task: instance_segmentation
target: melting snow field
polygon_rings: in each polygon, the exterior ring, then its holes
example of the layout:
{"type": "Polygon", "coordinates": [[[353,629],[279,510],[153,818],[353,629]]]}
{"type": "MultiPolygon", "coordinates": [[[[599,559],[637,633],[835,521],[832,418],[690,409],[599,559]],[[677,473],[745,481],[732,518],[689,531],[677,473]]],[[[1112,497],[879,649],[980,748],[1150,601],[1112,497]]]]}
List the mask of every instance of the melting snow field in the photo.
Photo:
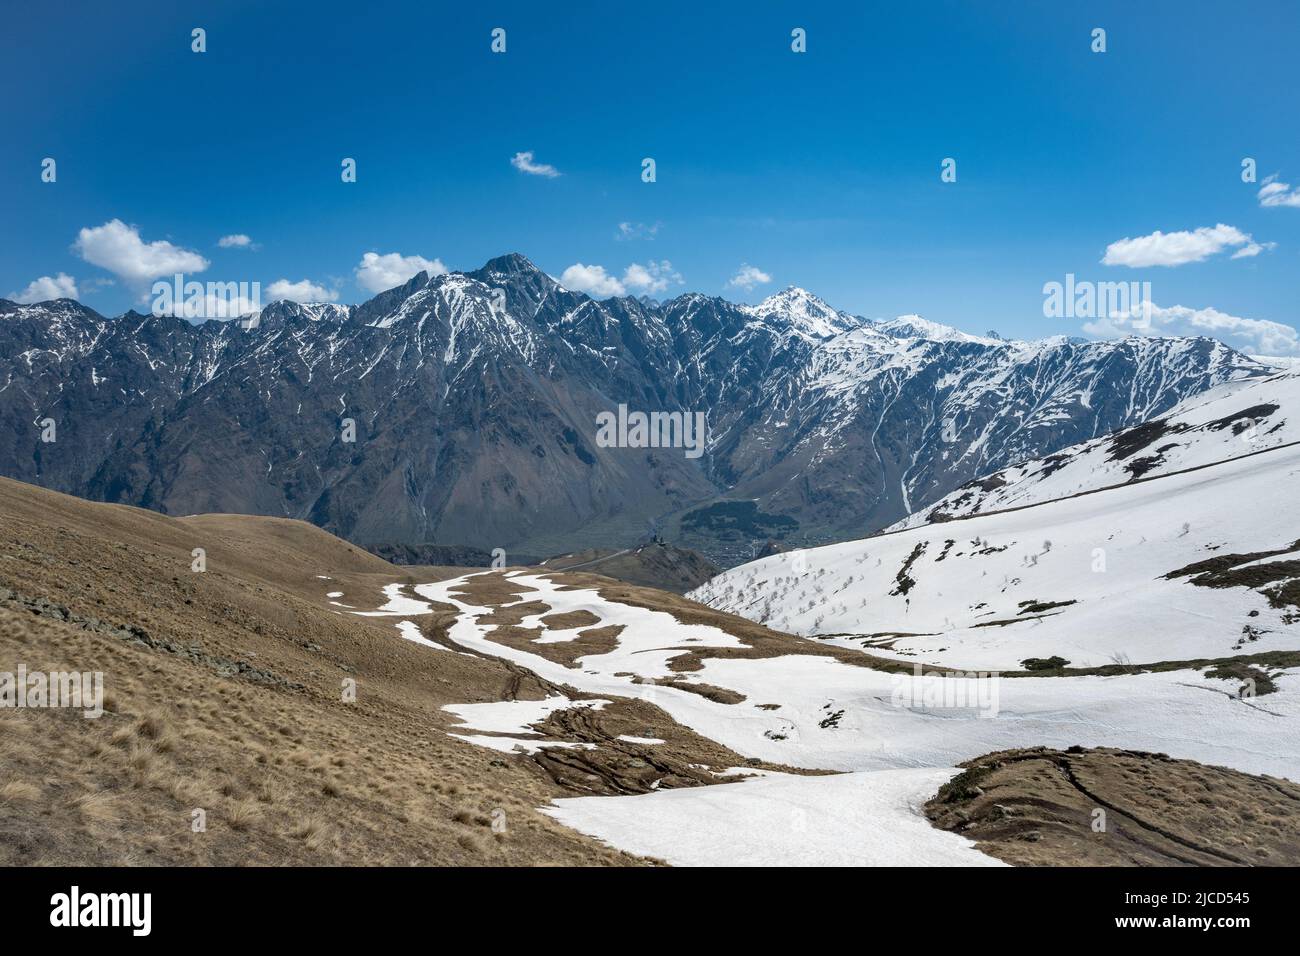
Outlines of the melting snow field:
{"type": "Polygon", "coordinates": [[[519,700],[445,706],[443,709],[459,717],[463,726],[486,732],[515,733],[528,733],[532,724],[543,721],[552,713],[558,710],[588,707],[599,710],[608,701],[572,701],[560,695],[555,695],[540,701],[519,700]]]}
{"type": "Polygon", "coordinates": [[[505,736],[515,734],[533,734],[532,724],[544,721],[548,715],[558,710],[582,708],[599,709],[609,702],[602,700],[572,701],[562,696],[556,695],[540,701],[520,700],[444,706],[443,709],[461,718],[461,725],[484,732],[477,735],[451,734],[459,739],[506,753],[535,753],[542,748],[594,748],[593,744],[559,741],[529,737],[505,736]]]}
{"type": "Polygon", "coordinates": [[[966,839],[931,826],[920,812],[921,806],[954,774],[950,770],[912,769],[811,777],[770,774],[723,786],[685,788],[629,797],[560,799],[544,811],[566,825],[632,853],[658,858],[675,865],[724,866],[1002,866],[1001,862],[978,851],[966,839]]]}
{"type": "Polygon", "coordinates": [[[540,576],[515,571],[511,580],[540,588],[553,614],[584,608],[607,622],[624,624],[616,651],[582,657],[576,669],[488,639],[492,626],[478,624],[475,616],[486,611],[452,596],[465,577],[415,587],[422,599],[455,605],[462,613],[447,635],[460,646],[520,663],[548,680],[592,694],[646,699],[664,709],[678,722],[747,756],[800,767],[847,771],[950,766],[989,751],[1021,746],[1116,746],[1158,751],[1250,772],[1300,778],[1300,749],[1292,741],[1300,711],[1300,676],[1283,676],[1277,693],[1252,700],[1235,699],[1236,682],[1207,679],[1193,670],[1102,677],[961,679],[892,674],[809,654],[760,659],[705,659],[702,670],[675,675],[685,683],[710,684],[744,694],[741,704],[722,704],[678,687],[634,683],[632,675],[654,677],[668,675],[667,660],[693,646],[737,647],[739,640],[713,627],[679,624],[671,615],[607,601],[590,589],[562,590],[540,576]],[[933,693],[945,690],[966,707],[934,706],[933,693]]]}
{"type": "Polygon", "coordinates": [[[403,638],[434,650],[447,650],[438,644],[429,640],[423,636],[418,625],[414,622],[409,620],[402,620],[395,625],[403,638]]]}
{"type": "Polygon", "coordinates": [[[375,611],[355,612],[360,616],[373,617],[417,615],[427,613],[429,609],[426,603],[412,599],[402,593],[405,585],[398,583],[384,586],[383,593],[387,599],[385,604],[375,611]]]}
{"type": "MultiPolygon", "coordinates": [[[[744,755],[805,768],[846,772],[835,776],[767,775],[728,785],[656,792],[634,797],[595,797],[558,800],[549,812],[567,824],[622,849],[684,864],[994,864],[962,837],[933,829],[917,809],[952,775],[958,762],[996,750],[1028,746],[1110,746],[1153,751],[1251,772],[1300,779],[1300,675],[1280,676],[1276,693],[1252,700],[1237,699],[1235,681],[1208,680],[1197,670],[1062,678],[944,678],[887,673],[821,656],[793,654],[775,658],[705,659],[702,670],[675,674],[667,666],[675,655],[702,647],[739,648],[743,642],[713,626],[680,624],[672,615],[605,600],[595,590],[563,588],[539,573],[497,571],[532,589],[520,601],[546,603],[547,611],[526,617],[522,627],[539,627],[542,616],[581,610],[623,628],[612,651],[582,657],[575,669],[488,639],[493,626],[477,623],[486,610],[455,593],[471,576],[415,586],[413,598],[398,584],[386,587],[384,613],[428,614],[434,601],[460,610],[446,637],[458,647],[521,663],[547,680],[595,695],[643,698],[659,706],[680,723],[744,755]],[[722,704],[678,687],[633,682],[671,676],[678,681],[714,685],[745,695],[741,703],[722,704]],[[957,699],[935,700],[944,691],[957,699]]],[[[538,747],[593,745],[522,736],[557,708],[600,705],[554,697],[544,700],[449,706],[475,733],[456,737],[506,752],[534,752],[538,747]]],[[[1127,635],[1132,648],[1150,636],[1135,618],[1127,635]]]]}

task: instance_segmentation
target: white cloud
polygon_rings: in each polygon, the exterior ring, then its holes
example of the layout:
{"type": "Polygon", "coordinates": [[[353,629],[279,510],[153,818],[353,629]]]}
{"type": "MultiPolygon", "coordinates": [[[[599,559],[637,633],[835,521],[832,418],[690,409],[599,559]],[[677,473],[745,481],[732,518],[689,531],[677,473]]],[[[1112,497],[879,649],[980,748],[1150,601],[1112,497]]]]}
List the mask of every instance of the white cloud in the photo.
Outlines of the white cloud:
{"type": "Polygon", "coordinates": [[[586,293],[597,298],[625,295],[626,290],[622,282],[615,277],[607,274],[603,266],[575,263],[564,270],[560,278],[561,285],[570,290],[586,293]]]}
{"type": "Polygon", "coordinates": [[[1293,327],[1269,320],[1251,319],[1231,315],[1212,308],[1194,309],[1179,305],[1164,309],[1151,302],[1148,323],[1143,303],[1137,303],[1129,312],[1116,314],[1085,324],[1082,330],[1091,335],[1106,338],[1128,335],[1199,335],[1217,338],[1245,353],[1275,356],[1300,355],[1300,333],[1293,327]]]}
{"type": "Polygon", "coordinates": [[[219,248],[255,248],[255,245],[249,236],[244,234],[234,234],[221,237],[218,241],[219,248]]]}
{"type": "Polygon", "coordinates": [[[1258,200],[1260,205],[1266,207],[1300,207],[1300,187],[1293,188],[1287,183],[1279,182],[1276,174],[1266,178],[1258,193],[1258,200]]]}
{"type": "Polygon", "coordinates": [[[208,268],[210,262],[196,252],[178,247],[167,241],[161,240],[146,243],[141,238],[137,228],[115,219],[97,227],[81,229],[73,248],[85,261],[108,270],[135,286],[142,286],[157,277],[175,274],[200,272],[208,268]]]}
{"type": "Polygon", "coordinates": [[[538,163],[534,162],[534,154],[531,150],[516,153],[511,160],[512,166],[524,173],[552,178],[560,176],[560,171],[550,164],[538,163]]]}
{"type": "Polygon", "coordinates": [[[620,222],[615,238],[621,241],[642,240],[654,240],[661,225],[660,221],[652,224],[625,222],[620,222]]]}
{"type": "Polygon", "coordinates": [[[29,304],[61,298],[80,299],[75,279],[61,271],[56,277],[42,276],[32,281],[22,292],[10,294],[9,298],[21,304],[29,304]]]}
{"type": "Polygon", "coordinates": [[[1276,247],[1276,243],[1272,242],[1264,243],[1256,243],[1252,241],[1247,245],[1237,250],[1230,258],[1235,259],[1253,257],[1257,255],[1262,251],[1271,250],[1276,247]]]}
{"type": "Polygon", "coordinates": [[[269,301],[275,301],[285,299],[301,303],[326,302],[335,301],[338,297],[338,292],[313,283],[306,279],[296,282],[292,282],[286,279],[279,279],[269,284],[266,291],[269,301]]]}
{"type": "Polygon", "coordinates": [[[757,267],[743,263],[737,272],[725,285],[732,287],[741,288],[748,292],[758,285],[772,282],[771,276],[757,267]]]}
{"type": "Polygon", "coordinates": [[[634,292],[645,294],[655,295],[667,290],[671,284],[682,284],[683,280],[680,274],[673,269],[671,263],[667,260],[656,261],[650,260],[644,265],[633,263],[626,268],[622,281],[625,287],[634,292]]]}
{"type": "Polygon", "coordinates": [[[1274,243],[1255,243],[1250,235],[1232,226],[1220,223],[1212,227],[1201,227],[1194,230],[1165,233],[1158,230],[1150,235],[1119,240],[1107,246],[1102,264],[1139,268],[1153,266],[1175,266],[1202,261],[1229,248],[1238,248],[1232,258],[1248,257],[1274,247],[1274,243]]]}
{"type": "Polygon", "coordinates": [[[419,272],[424,271],[431,276],[445,274],[448,270],[439,259],[426,259],[418,255],[404,256],[398,253],[379,254],[367,251],[355,271],[357,285],[365,291],[376,294],[403,284],[419,272]]]}
{"type": "Polygon", "coordinates": [[[666,290],[673,284],[681,284],[683,280],[681,274],[675,271],[668,260],[657,261],[651,260],[644,264],[632,263],[625,270],[621,278],[607,273],[603,266],[577,263],[568,267],[562,274],[559,281],[565,288],[586,293],[596,298],[604,298],[634,294],[657,294],[666,290]]]}

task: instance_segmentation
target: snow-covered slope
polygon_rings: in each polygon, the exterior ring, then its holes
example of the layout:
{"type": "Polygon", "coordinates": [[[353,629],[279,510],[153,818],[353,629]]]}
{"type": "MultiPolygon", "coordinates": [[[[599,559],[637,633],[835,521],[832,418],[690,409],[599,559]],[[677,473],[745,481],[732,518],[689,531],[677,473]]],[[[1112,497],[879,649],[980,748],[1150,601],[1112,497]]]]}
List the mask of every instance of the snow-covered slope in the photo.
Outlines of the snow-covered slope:
{"type": "Polygon", "coordinates": [[[1007,341],[993,336],[980,336],[967,333],[953,327],[934,322],[914,314],[877,323],[875,327],[882,332],[895,338],[910,338],[934,341],[973,343],[988,345],[996,345],[1007,341]]]}
{"type": "Polygon", "coordinates": [[[971,482],[895,524],[890,530],[914,527],[958,517],[1047,501],[1083,492],[1214,463],[1300,440],[1300,372],[1287,372],[1262,379],[1228,382],[1184,401],[1163,416],[1104,437],[1066,448],[1049,456],[1005,468],[971,482]]]}
{"type": "Polygon", "coordinates": [[[1251,359],[1265,366],[1282,371],[1300,369],[1300,357],[1290,356],[1274,356],[1252,355],[1251,359]]]}
{"type": "Polygon", "coordinates": [[[964,518],[806,551],[780,554],[730,570],[689,595],[694,599],[780,629],[907,660],[975,669],[1021,669],[1026,659],[1059,656],[1076,667],[1207,659],[1300,648],[1300,610],[1296,582],[1300,580],[1300,446],[1291,445],[1199,469],[1006,512],[964,518]]]}

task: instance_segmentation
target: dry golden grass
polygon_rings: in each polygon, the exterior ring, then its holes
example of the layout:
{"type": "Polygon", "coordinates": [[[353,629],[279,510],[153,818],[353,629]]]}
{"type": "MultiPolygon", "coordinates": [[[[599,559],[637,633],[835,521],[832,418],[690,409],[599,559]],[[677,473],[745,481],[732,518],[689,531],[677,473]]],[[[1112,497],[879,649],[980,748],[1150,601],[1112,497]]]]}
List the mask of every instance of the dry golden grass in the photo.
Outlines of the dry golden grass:
{"type": "Polygon", "coordinates": [[[975,840],[979,849],[1014,865],[1127,866],[1294,866],[1300,863],[1300,786],[1285,780],[1253,775],[1156,754],[1105,748],[1060,750],[1033,748],[991,753],[962,764],[966,769],[926,804],[926,813],[935,824],[975,840]],[[1095,828],[1098,807],[1105,807],[1104,827],[1095,828]]]}
{"type": "Polygon", "coordinates": [[[90,822],[109,824],[120,822],[123,811],[121,798],[108,793],[91,791],[82,793],[67,799],[66,805],[69,810],[90,822]]]}
{"type": "Polygon", "coordinates": [[[0,785],[0,804],[9,805],[37,800],[41,795],[41,788],[31,783],[20,780],[12,780],[0,785]]]}
{"type": "Polygon", "coordinates": [[[245,799],[239,799],[229,803],[224,812],[224,820],[233,831],[242,831],[248,829],[253,822],[261,818],[262,814],[261,809],[255,800],[245,799]]]}
{"type": "MultiPolygon", "coordinates": [[[[74,621],[35,615],[23,605],[0,599],[0,669],[102,671],[106,712],[96,720],[65,710],[0,710],[0,746],[5,782],[0,785],[0,864],[348,865],[621,865],[644,862],[609,849],[536,812],[564,791],[529,757],[504,755],[447,736],[456,719],[440,710],[444,704],[545,694],[541,683],[492,659],[430,651],[397,638],[392,620],[343,616],[330,608],[323,592],[342,589],[357,607],[375,607],[383,585],[411,575],[301,522],[219,515],[178,520],[130,508],[94,504],[0,479],[0,587],[66,607],[74,621]],[[83,626],[91,617],[114,627],[134,626],[177,649],[171,652],[83,626]],[[509,816],[509,840],[496,839],[483,823],[498,806],[509,816]],[[220,668],[219,661],[242,662],[267,676],[261,680],[220,668]],[[190,572],[191,549],[207,549],[208,571],[190,572]],[[356,702],[343,701],[343,680],[356,681],[356,702]],[[195,832],[195,811],[202,811],[207,828],[195,832]]],[[[456,573],[420,568],[421,581],[456,573]]]]}

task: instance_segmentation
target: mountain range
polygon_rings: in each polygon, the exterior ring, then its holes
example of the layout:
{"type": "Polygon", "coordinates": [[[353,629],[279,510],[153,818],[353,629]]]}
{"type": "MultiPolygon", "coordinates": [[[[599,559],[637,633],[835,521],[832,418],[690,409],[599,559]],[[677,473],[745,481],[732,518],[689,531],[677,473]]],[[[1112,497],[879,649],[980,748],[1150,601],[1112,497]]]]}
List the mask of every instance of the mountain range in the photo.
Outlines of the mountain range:
{"type": "Polygon", "coordinates": [[[911,315],[881,323],[848,314],[793,286],[753,306],[691,293],[659,303],[631,298],[596,299],[565,288],[521,255],[510,253],[468,273],[423,274],[356,307],[276,302],[236,323],[130,313],[111,319],[67,298],[26,306],[0,299],[0,471],[11,477],[91,499],[137,505],[174,515],[217,512],[303,518],[364,546],[433,544],[535,554],[630,546],[652,530],[728,566],[747,559],[766,541],[811,546],[872,533],[994,471],[1158,417],[1183,400],[1222,383],[1266,376],[1270,369],[1213,339],[1147,337],[1095,342],[1059,335],[1032,342],[971,335],[911,315]],[[635,412],[705,413],[710,439],[698,459],[672,447],[602,447],[596,417],[622,405],[635,412]]]}

